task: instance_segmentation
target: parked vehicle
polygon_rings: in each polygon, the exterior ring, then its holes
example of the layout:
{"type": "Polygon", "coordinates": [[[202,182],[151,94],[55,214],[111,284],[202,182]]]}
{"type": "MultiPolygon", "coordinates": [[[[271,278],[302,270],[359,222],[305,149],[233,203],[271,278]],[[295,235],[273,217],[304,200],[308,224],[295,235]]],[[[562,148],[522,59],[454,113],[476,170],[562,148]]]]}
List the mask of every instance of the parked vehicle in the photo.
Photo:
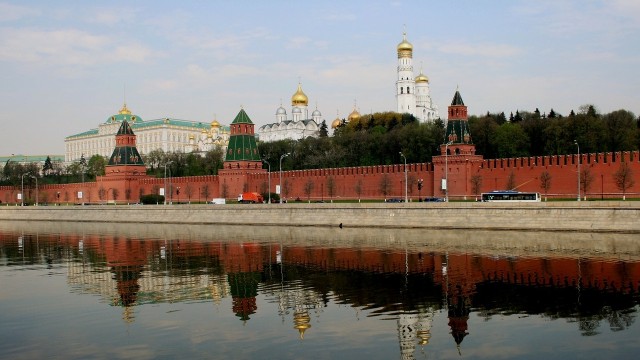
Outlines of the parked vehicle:
{"type": "Polygon", "coordinates": [[[241,203],[263,203],[264,199],[262,195],[256,192],[245,192],[238,195],[238,202],[241,203]]]}
{"type": "Polygon", "coordinates": [[[226,200],[223,198],[213,198],[211,202],[209,203],[212,204],[226,204],[226,200]]]}

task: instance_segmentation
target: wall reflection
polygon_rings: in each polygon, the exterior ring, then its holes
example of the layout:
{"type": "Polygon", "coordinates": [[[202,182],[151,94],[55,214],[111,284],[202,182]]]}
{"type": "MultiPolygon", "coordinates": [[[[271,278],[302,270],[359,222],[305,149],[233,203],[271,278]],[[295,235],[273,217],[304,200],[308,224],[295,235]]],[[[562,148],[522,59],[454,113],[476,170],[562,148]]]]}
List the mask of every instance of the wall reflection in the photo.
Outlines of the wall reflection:
{"type": "Polygon", "coordinates": [[[91,224],[24,223],[0,225],[0,267],[40,265],[66,268],[70,292],[98,295],[105,304],[122,308],[122,319],[126,322],[135,322],[135,307],[146,304],[200,301],[212,301],[219,304],[222,299],[231,298],[231,312],[244,323],[261,311],[256,300],[260,294],[270,303],[277,304],[278,314],[302,339],[312,330],[311,317],[321,317],[329,301],[367,311],[369,317],[396,318],[400,351],[403,358],[411,358],[417,346],[424,346],[430,343],[434,314],[446,312],[451,339],[459,349],[465,338],[474,334],[469,325],[469,314],[474,312],[487,319],[500,314],[542,315],[553,319],[562,318],[577,322],[582,336],[593,336],[603,324],[616,331],[622,331],[634,323],[639,302],[640,262],[637,240],[624,234],[575,234],[412,231],[312,229],[254,228],[228,227],[198,227],[156,226],[145,228],[91,224]]]}

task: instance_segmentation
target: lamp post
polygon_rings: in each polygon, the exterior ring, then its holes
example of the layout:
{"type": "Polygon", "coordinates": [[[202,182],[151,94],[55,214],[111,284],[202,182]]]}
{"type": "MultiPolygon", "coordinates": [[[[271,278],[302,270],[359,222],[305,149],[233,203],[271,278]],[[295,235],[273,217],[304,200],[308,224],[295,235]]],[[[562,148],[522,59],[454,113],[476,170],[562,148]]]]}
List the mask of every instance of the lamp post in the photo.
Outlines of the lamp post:
{"type": "Polygon", "coordinates": [[[171,163],[170,161],[164,164],[164,205],[168,204],[167,203],[166,199],[167,197],[167,165],[171,163]]]}
{"type": "Polygon", "coordinates": [[[421,194],[421,190],[423,186],[423,179],[421,179],[423,178],[419,179],[417,184],[419,193],[419,201],[422,201],[421,194]]]}
{"type": "Polygon", "coordinates": [[[577,170],[578,175],[577,180],[578,178],[577,187],[577,201],[580,201],[581,194],[580,187],[580,162],[581,164],[580,151],[579,145],[577,141],[578,140],[574,140],[574,144],[577,146],[578,154],[578,162],[577,166],[578,172],[577,170]]]}
{"type": "Polygon", "coordinates": [[[35,179],[36,185],[36,195],[35,206],[38,206],[38,180],[36,176],[31,175],[31,177],[35,179]]]}
{"type": "Polygon", "coordinates": [[[270,168],[270,164],[266,159],[262,159],[263,162],[267,163],[268,167],[268,204],[272,203],[271,202],[270,194],[271,192],[271,181],[270,168]]]}
{"type": "Polygon", "coordinates": [[[291,154],[289,153],[285,153],[280,156],[279,176],[280,197],[279,203],[282,204],[282,192],[283,194],[282,187],[282,162],[283,158],[288,156],[291,154]]]}
{"type": "Polygon", "coordinates": [[[448,146],[452,144],[452,140],[445,144],[445,202],[449,202],[448,193],[448,146]]]}
{"type": "Polygon", "coordinates": [[[406,204],[408,201],[408,192],[407,175],[406,160],[406,156],[401,152],[398,153],[403,157],[404,161],[404,172],[405,192],[405,198],[404,200],[406,204]]]}
{"type": "Polygon", "coordinates": [[[29,175],[29,173],[25,173],[21,175],[21,206],[24,206],[24,177],[25,175],[29,175]]]}

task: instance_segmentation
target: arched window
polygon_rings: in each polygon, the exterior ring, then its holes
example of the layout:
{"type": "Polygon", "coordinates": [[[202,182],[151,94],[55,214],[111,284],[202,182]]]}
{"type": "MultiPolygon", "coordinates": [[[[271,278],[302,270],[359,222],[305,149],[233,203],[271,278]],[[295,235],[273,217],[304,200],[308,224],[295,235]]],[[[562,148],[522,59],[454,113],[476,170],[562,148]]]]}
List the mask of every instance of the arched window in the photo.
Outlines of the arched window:
{"type": "Polygon", "coordinates": [[[410,89],[411,88],[407,87],[407,94],[410,94],[410,89]]]}
{"type": "Polygon", "coordinates": [[[401,94],[404,94],[404,88],[401,87],[400,90],[401,90],[401,94]]]}

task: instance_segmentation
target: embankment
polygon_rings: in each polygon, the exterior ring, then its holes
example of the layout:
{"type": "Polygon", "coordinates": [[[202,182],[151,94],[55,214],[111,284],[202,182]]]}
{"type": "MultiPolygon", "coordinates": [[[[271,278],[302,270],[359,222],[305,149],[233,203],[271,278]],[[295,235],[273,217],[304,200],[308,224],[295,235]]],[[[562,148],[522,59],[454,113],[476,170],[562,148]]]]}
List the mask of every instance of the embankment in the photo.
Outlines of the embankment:
{"type": "Polygon", "coordinates": [[[377,228],[462,229],[599,232],[626,233],[640,233],[640,202],[605,201],[593,202],[513,203],[509,204],[487,203],[402,203],[396,204],[374,203],[299,203],[279,204],[175,205],[146,205],[42,206],[20,207],[12,206],[0,207],[0,221],[39,221],[161,224],[199,224],[319,227],[377,228]]]}

